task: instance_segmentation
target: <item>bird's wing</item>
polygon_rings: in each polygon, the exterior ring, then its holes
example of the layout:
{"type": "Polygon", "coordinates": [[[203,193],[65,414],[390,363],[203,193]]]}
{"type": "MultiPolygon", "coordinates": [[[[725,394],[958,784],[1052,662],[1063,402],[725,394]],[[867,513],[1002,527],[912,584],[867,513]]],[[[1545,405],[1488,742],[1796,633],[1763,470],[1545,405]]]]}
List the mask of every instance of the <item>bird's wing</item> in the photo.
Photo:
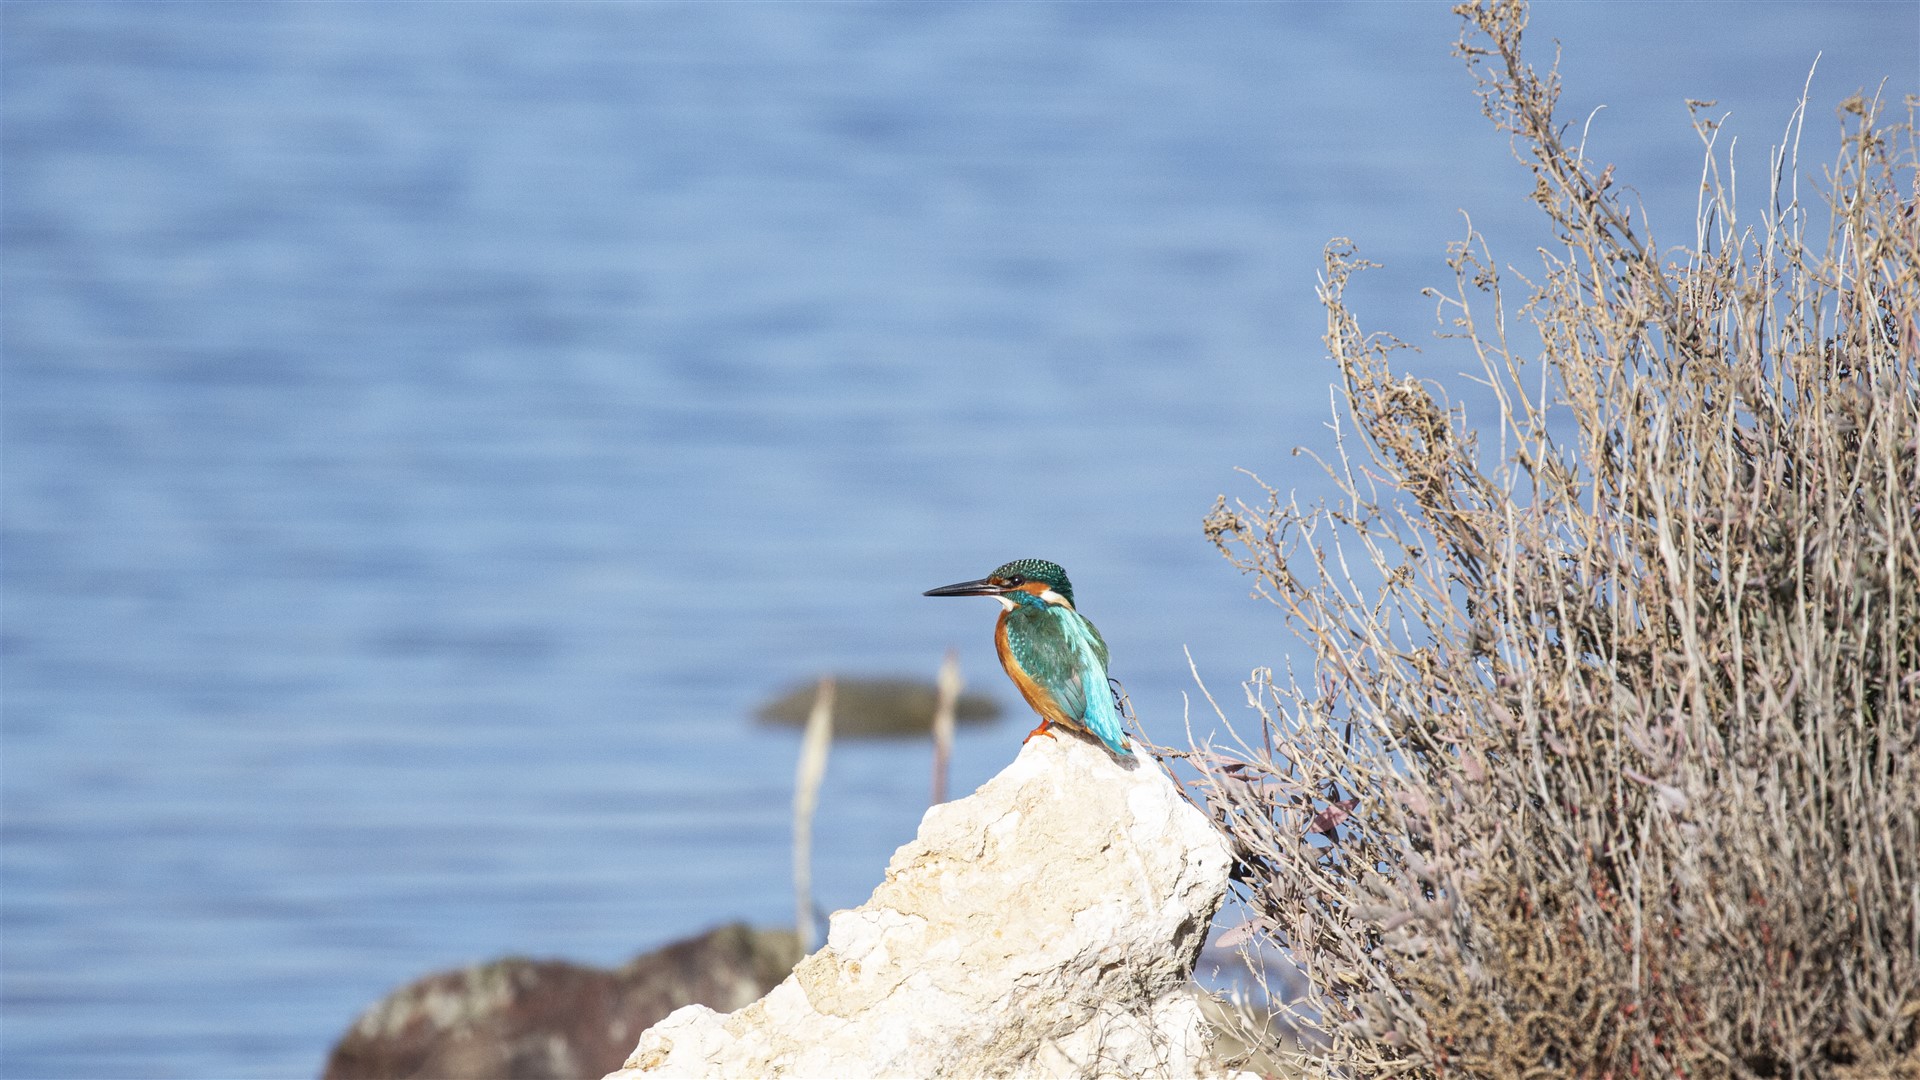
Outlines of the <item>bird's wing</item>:
{"type": "Polygon", "coordinates": [[[1074,665],[1075,706],[1071,711],[1085,727],[1117,754],[1128,754],[1127,743],[1114,697],[1107,680],[1107,650],[1103,640],[1091,622],[1070,609],[1055,607],[1048,612],[1061,623],[1062,637],[1077,656],[1078,663],[1074,665]]]}
{"type": "Polygon", "coordinates": [[[1065,716],[1077,723],[1085,711],[1086,696],[1081,671],[1083,664],[1081,652],[1067,626],[1048,610],[1024,607],[1008,614],[1008,645],[1023,673],[1049,695],[1065,716]]]}

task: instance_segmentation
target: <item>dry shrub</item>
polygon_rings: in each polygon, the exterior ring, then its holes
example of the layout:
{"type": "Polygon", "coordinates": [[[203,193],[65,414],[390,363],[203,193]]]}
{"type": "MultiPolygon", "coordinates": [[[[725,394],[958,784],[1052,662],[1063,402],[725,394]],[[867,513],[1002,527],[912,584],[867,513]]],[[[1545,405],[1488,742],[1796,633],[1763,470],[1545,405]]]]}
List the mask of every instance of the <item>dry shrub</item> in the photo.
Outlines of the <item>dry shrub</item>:
{"type": "Polygon", "coordinates": [[[1206,530],[1314,650],[1310,684],[1260,671],[1247,689],[1262,731],[1193,750],[1202,802],[1232,839],[1251,925],[1302,967],[1310,987],[1289,1021],[1319,1031],[1333,1066],[1352,1075],[1619,1076],[1920,1075],[1920,284],[1913,117],[1890,123],[1879,102],[1855,97],[1840,107],[1841,152],[1804,206],[1792,147],[1775,152],[1762,215],[1739,218],[1709,122],[1695,109],[1708,159],[1695,244],[1662,257],[1611,181],[1562,137],[1557,78],[1522,61],[1523,6],[1466,4],[1460,51],[1479,78],[1484,109],[1532,169],[1554,239],[1517,310],[1503,303],[1503,278],[1475,235],[1451,251],[1457,288],[1440,299],[1450,335],[1477,352],[1498,411],[1498,432],[1477,432],[1428,385],[1393,374],[1394,339],[1363,332],[1344,294],[1361,261],[1341,242],[1329,249],[1323,297],[1350,428],[1326,468],[1342,492],[1335,504],[1304,508],[1268,489],[1264,505],[1217,505],[1206,530]]]}

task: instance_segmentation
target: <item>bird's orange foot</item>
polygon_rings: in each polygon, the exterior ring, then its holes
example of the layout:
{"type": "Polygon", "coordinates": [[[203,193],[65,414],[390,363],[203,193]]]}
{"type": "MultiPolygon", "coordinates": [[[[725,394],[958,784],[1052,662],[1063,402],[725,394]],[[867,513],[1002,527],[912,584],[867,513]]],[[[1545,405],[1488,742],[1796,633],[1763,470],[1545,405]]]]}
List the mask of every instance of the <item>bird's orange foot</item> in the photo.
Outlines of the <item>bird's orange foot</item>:
{"type": "Polygon", "coordinates": [[[1023,745],[1034,737],[1043,735],[1049,738],[1054,738],[1056,737],[1050,729],[1051,725],[1051,721],[1043,719],[1041,724],[1027,734],[1023,741],[1023,745]]]}

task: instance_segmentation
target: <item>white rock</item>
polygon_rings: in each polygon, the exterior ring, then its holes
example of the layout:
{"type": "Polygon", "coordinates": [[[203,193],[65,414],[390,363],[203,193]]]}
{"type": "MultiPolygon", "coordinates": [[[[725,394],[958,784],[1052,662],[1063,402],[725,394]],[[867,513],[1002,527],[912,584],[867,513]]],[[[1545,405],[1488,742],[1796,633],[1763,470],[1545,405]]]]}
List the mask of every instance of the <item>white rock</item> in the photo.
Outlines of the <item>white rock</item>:
{"type": "Polygon", "coordinates": [[[826,944],[763,999],[726,1016],[696,1004],[678,1010],[644,1033],[634,1054],[609,1080],[679,1077],[783,1077],[1188,1076],[1218,1073],[1208,1060],[1211,1035],[1189,986],[1191,972],[1227,883],[1228,849],[1205,817],[1183,800],[1165,771],[1144,756],[1122,764],[1091,743],[1064,735],[1031,740],[1008,768],[968,798],[928,810],[916,839],[896,851],[883,882],[865,905],[833,914],[826,944]]]}

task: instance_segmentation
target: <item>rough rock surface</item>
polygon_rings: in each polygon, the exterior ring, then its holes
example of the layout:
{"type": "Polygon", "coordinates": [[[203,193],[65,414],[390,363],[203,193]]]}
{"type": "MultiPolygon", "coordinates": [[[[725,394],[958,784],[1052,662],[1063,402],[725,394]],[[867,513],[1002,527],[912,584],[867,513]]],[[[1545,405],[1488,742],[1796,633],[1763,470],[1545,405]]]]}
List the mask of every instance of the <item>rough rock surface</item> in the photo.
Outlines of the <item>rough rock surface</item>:
{"type": "Polygon", "coordinates": [[[362,1015],[334,1047],[324,1074],[326,1080],[507,1080],[571,1080],[616,1069],[639,1033],[674,1009],[693,1002],[732,1009],[757,999],[790,971],[800,949],[790,930],[758,930],[734,923],[637,957],[615,971],[563,962],[511,958],[427,976],[391,994],[362,1015]]]}
{"type": "Polygon", "coordinates": [[[898,850],[868,903],[833,915],[826,944],[762,999],[728,1016],[698,1005],[680,1009],[646,1032],[616,1078],[775,1076],[797,1077],[1174,1076],[1217,1073],[1208,1058],[1210,1035],[1188,980],[1227,882],[1228,850],[1207,820],[1181,798],[1172,780],[1150,759],[1121,764],[1090,742],[1066,736],[1030,740],[1013,764],[970,797],[929,810],[915,839],[898,850]]]}

